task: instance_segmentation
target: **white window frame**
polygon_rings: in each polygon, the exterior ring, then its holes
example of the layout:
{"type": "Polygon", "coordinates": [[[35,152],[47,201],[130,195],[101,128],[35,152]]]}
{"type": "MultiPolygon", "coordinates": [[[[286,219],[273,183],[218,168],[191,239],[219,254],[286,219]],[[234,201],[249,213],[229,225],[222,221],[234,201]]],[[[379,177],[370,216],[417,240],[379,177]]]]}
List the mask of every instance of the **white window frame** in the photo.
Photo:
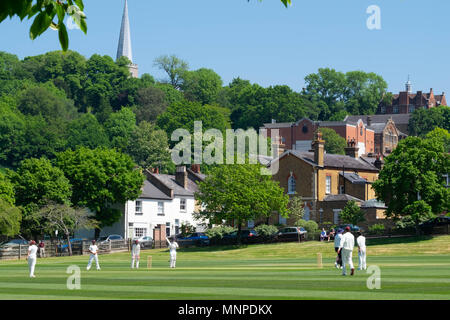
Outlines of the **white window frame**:
{"type": "Polygon", "coordinates": [[[145,236],[147,236],[147,228],[137,227],[135,227],[134,230],[134,236],[135,238],[139,238],[145,236]]]}
{"type": "Polygon", "coordinates": [[[180,198],[180,212],[187,212],[187,199],[185,198],[180,198]],[[184,201],[184,204],[183,203],[184,201]],[[184,209],[183,207],[184,206],[184,209]]]}
{"type": "Polygon", "coordinates": [[[331,194],[331,176],[326,176],[326,194],[331,194]]]}
{"type": "Polygon", "coordinates": [[[164,202],[160,201],[157,204],[158,208],[157,209],[157,215],[160,216],[165,216],[164,207],[164,202]]]}
{"type": "Polygon", "coordinates": [[[142,205],[142,201],[140,200],[136,200],[135,203],[135,214],[137,215],[141,215],[143,214],[142,205]],[[140,208],[140,210],[137,209],[140,208]]]}

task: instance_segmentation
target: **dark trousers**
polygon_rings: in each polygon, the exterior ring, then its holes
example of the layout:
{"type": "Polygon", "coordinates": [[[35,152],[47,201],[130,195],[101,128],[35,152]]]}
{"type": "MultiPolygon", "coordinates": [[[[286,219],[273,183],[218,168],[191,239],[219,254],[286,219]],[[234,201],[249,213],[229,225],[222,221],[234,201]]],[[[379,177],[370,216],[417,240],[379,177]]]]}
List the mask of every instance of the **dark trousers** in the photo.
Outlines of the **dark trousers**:
{"type": "MultiPolygon", "coordinates": [[[[340,251],[337,256],[336,259],[337,264],[340,266],[342,266],[342,257],[341,253],[343,252],[340,251]]],[[[338,249],[340,248],[336,247],[335,248],[335,252],[338,252],[338,249]]]]}

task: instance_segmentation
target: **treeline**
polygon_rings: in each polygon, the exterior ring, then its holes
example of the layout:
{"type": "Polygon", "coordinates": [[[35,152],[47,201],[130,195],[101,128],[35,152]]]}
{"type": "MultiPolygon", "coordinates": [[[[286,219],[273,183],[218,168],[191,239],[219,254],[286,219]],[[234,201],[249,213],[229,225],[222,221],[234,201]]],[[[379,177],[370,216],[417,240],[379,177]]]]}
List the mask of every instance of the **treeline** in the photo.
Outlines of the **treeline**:
{"type": "Polygon", "coordinates": [[[114,148],[129,155],[140,167],[159,167],[162,172],[173,172],[169,151],[169,139],[174,129],[183,128],[193,132],[193,121],[203,121],[203,131],[213,127],[222,131],[228,128],[257,128],[275,118],[278,122],[293,121],[306,117],[316,120],[342,120],[346,114],[359,114],[374,113],[388,86],[381,77],[374,74],[357,71],[344,74],[331,69],[323,69],[306,77],[306,87],[299,93],[286,86],[279,85],[266,88],[239,78],[224,86],[221,77],[211,69],[190,70],[188,63],[174,56],[162,56],[155,60],[155,65],[166,72],[168,78],[157,82],[149,73],[137,79],[129,77],[128,60],[124,57],[115,62],[110,56],[94,55],[88,59],[75,52],[70,51],[66,54],[52,52],[19,60],[16,55],[0,52],[0,165],[16,169],[24,159],[45,157],[52,160],[56,153],[83,146],[91,149],[99,147],[114,148]]]}

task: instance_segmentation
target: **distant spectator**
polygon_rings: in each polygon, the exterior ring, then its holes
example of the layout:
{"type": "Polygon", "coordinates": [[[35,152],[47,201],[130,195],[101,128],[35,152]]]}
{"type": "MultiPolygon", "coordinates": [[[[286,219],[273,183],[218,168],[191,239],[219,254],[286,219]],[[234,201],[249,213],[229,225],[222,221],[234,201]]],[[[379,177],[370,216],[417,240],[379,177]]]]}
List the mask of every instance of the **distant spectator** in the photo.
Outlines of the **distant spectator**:
{"type": "Polygon", "coordinates": [[[44,258],[45,256],[45,243],[41,240],[38,246],[39,248],[39,250],[40,258],[44,258]]]}
{"type": "Polygon", "coordinates": [[[325,229],[323,228],[322,227],[322,231],[320,235],[320,241],[324,241],[325,239],[326,237],[327,239],[327,233],[325,229]]]}
{"type": "Polygon", "coordinates": [[[334,240],[335,235],[335,231],[333,228],[328,234],[328,243],[330,240],[330,238],[333,238],[334,240]]]}

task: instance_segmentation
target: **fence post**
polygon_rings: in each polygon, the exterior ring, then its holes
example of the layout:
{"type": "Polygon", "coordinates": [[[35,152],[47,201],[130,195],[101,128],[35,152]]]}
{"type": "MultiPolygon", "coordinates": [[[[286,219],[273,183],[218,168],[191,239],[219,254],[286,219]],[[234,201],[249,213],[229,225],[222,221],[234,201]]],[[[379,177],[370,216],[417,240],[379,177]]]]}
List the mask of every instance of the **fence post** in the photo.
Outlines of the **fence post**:
{"type": "Polygon", "coordinates": [[[109,244],[109,252],[111,252],[112,248],[112,242],[110,239],[109,244]]]}
{"type": "Polygon", "coordinates": [[[21,244],[19,244],[19,250],[18,259],[21,260],[21,244]]]}

